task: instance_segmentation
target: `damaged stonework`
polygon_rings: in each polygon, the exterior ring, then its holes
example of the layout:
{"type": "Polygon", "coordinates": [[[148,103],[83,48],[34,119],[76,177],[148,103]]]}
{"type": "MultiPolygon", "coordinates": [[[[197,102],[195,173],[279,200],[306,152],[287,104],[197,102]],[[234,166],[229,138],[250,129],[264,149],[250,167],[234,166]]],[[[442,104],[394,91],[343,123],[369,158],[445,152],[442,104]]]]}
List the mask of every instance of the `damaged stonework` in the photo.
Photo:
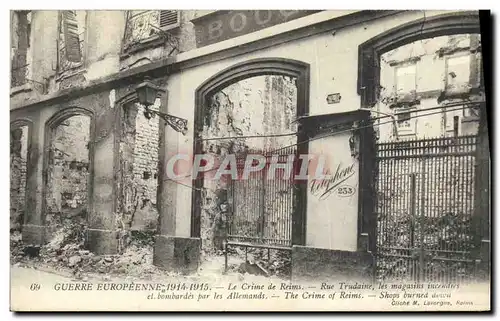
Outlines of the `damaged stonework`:
{"type": "MultiPolygon", "coordinates": [[[[206,139],[240,136],[260,136],[291,133],[290,136],[276,137],[236,138],[219,140],[215,139],[204,141],[203,152],[211,154],[220,161],[228,154],[243,155],[247,153],[257,153],[261,154],[272,149],[293,144],[296,140],[296,136],[292,134],[297,130],[296,125],[291,123],[296,118],[296,109],[297,91],[294,79],[282,76],[259,76],[240,81],[227,87],[213,95],[210,99],[209,107],[206,111],[202,137],[206,139]]],[[[225,223],[229,219],[224,215],[231,215],[221,211],[223,204],[230,204],[232,196],[228,195],[231,188],[228,180],[224,179],[219,180],[205,179],[202,200],[201,228],[202,252],[208,255],[213,254],[222,249],[223,239],[226,227],[225,223]]],[[[258,204],[238,204],[250,211],[257,210],[258,204]]],[[[244,189],[238,189],[236,197],[241,200],[245,200],[244,189]]],[[[248,222],[252,225],[257,222],[248,222]]]]}
{"type": "Polygon", "coordinates": [[[23,126],[11,129],[10,140],[10,192],[10,231],[17,231],[21,229],[23,223],[26,206],[26,185],[28,146],[28,126],[23,126]]]}
{"type": "Polygon", "coordinates": [[[47,171],[47,180],[45,206],[45,223],[52,230],[71,222],[77,222],[86,223],[88,210],[89,176],[89,170],[90,162],[89,157],[90,121],[90,117],[85,115],[77,115],[69,118],[60,123],[53,129],[51,137],[47,171]]]}
{"type": "MultiPolygon", "coordinates": [[[[131,103],[123,106],[123,119],[119,147],[119,168],[121,187],[117,190],[121,190],[117,211],[118,228],[122,230],[156,231],[158,219],[157,200],[158,153],[159,135],[158,129],[159,123],[158,118],[148,119],[144,116],[143,107],[137,104],[131,103]]],[[[158,110],[160,101],[158,99],[156,104],[150,108],[158,110]]]]}
{"type": "MultiPolygon", "coordinates": [[[[456,135],[477,135],[479,117],[475,108],[459,109],[453,108],[441,113],[422,112],[417,115],[417,111],[450,103],[459,103],[464,101],[484,100],[478,92],[481,81],[481,38],[479,34],[458,34],[419,40],[396,48],[385,53],[381,57],[380,78],[381,92],[380,101],[377,105],[377,112],[395,115],[395,124],[383,126],[376,126],[381,140],[388,140],[414,138],[451,136],[456,135]],[[398,137],[394,137],[397,130],[398,137]]],[[[380,117],[380,113],[373,116],[380,117]]]]}

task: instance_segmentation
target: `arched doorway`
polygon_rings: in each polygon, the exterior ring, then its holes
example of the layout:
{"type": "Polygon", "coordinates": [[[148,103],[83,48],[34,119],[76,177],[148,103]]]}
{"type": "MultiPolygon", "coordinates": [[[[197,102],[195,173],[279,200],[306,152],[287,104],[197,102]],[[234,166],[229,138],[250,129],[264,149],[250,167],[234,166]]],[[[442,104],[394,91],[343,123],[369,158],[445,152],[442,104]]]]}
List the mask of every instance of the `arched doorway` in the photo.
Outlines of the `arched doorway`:
{"type": "MultiPolygon", "coordinates": [[[[220,158],[228,154],[245,155],[250,153],[263,154],[280,149],[295,154],[306,154],[308,149],[307,144],[296,144],[306,139],[295,119],[308,114],[309,82],[309,65],[299,61],[276,58],[251,60],[231,67],[215,75],[199,87],[196,92],[194,143],[194,155],[211,153],[220,158]]],[[[198,177],[193,182],[191,229],[191,237],[202,237],[202,249],[206,252],[221,250],[223,235],[229,227],[217,222],[229,222],[228,217],[221,208],[226,203],[230,203],[230,212],[235,215],[245,215],[245,219],[239,221],[239,226],[234,225],[232,232],[245,234],[246,240],[272,238],[278,239],[286,246],[305,243],[306,185],[291,181],[289,188],[282,184],[280,197],[286,198],[281,202],[289,207],[278,210],[271,203],[271,198],[277,203],[280,188],[274,187],[265,191],[262,180],[245,183],[239,180],[230,186],[224,183],[210,181],[203,177],[198,177]],[[262,223],[267,219],[269,223],[264,225],[282,224],[282,228],[264,228],[262,223]],[[272,217],[271,212],[283,211],[283,217],[272,217]],[[244,225],[249,228],[246,234],[242,231],[244,225]],[[253,203],[248,199],[255,196],[253,203]]]]}
{"type": "Polygon", "coordinates": [[[475,258],[480,238],[474,231],[476,170],[475,163],[478,136],[479,111],[484,105],[484,87],[482,79],[480,27],[478,12],[459,12],[424,18],[387,31],[371,39],[359,46],[359,61],[358,92],[361,96],[362,107],[371,108],[379,119],[374,123],[380,140],[377,145],[375,191],[373,210],[377,219],[377,229],[374,233],[378,280],[398,280],[422,282],[469,282],[475,270],[475,258]],[[381,120],[380,114],[392,116],[393,121],[381,120]]]}
{"type": "Polygon", "coordinates": [[[62,235],[68,232],[64,229],[71,229],[76,230],[83,243],[83,228],[87,223],[92,204],[93,158],[93,146],[94,128],[93,115],[91,111],[82,108],[72,107],[63,110],[54,115],[45,125],[45,140],[42,211],[43,210],[43,224],[49,227],[50,238],[62,235]]]}

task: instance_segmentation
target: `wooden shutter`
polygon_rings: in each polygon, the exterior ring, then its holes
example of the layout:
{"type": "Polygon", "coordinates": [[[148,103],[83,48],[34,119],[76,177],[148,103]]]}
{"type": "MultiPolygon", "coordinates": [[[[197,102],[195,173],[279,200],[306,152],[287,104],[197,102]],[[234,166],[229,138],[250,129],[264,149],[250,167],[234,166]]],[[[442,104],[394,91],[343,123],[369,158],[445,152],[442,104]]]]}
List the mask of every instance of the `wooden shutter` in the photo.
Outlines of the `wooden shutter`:
{"type": "Polygon", "coordinates": [[[180,22],[180,11],[176,10],[161,10],[160,12],[160,16],[159,20],[160,28],[164,29],[171,29],[179,26],[180,22]]]}
{"type": "Polygon", "coordinates": [[[78,24],[76,19],[76,15],[75,11],[70,10],[66,10],[62,12],[63,26],[63,30],[65,46],[65,51],[66,59],[70,62],[80,62],[82,58],[80,47],[80,41],[78,31],[78,24]]]}

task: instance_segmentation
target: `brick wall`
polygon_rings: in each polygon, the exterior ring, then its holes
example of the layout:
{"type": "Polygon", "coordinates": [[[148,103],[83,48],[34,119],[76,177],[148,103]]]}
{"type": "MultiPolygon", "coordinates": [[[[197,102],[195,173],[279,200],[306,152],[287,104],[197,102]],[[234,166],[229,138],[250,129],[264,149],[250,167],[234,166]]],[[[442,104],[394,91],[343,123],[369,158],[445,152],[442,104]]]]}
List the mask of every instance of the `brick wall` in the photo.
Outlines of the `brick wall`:
{"type": "MultiPolygon", "coordinates": [[[[142,230],[156,229],[158,216],[157,203],[158,168],[159,128],[159,116],[147,119],[144,114],[144,107],[137,105],[130,105],[125,108],[120,145],[120,157],[121,189],[119,213],[122,221],[122,227],[127,229],[142,230]]],[[[150,109],[159,110],[160,99],[150,109]]]]}
{"type": "MultiPolygon", "coordinates": [[[[136,136],[134,150],[134,175],[144,189],[145,198],[149,199],[156,206],[156,201],[158,166],[159,131],[159,117],[157,116],[148,120],[143,113],[144,110],[142,106],[139,106],[139,111],[136,118],[136,136]]],[[[152,109],[158,111],[160,104],[159,98],[151,108],[152,109]]]]}

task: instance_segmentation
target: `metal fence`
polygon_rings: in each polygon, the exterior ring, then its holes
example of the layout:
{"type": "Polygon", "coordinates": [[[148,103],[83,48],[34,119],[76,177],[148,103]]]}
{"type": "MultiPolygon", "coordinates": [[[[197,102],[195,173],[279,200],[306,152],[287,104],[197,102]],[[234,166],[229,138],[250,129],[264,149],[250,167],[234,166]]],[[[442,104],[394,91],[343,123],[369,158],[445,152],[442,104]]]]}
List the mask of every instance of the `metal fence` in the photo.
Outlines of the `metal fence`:
{"type": "Polygon", "coordinates": [[[402,280],[422,282],[466,282],[473,274],[475,265],[471,255],[473,248],[473,239],[472,218],[474,210],[474,188],[476,136],[463,136],[382,143],[377,144],[377,158],[378,171],[376,207],[377,217],[377,279],[382,280],[402,280]]]}
{"type": "MultiPolygon", "coordinates": [[[[249,178],[232,181],[229,194],[232,207],[232,214],[228,217],[227,228],[227,240],[245,242],[262,246],[278,246],[291,247],[292,221],[292,215],[294,208],[294,183],[293,178],[284,179],[284,170],[278,169],[274,178],[268,177],[270,163],[272,158],[271,153],[261,152],[260,154],[266,157],[267,163],[263,170],[249,174],[249,178]]],[[[278,163],[286,164],[290,155],[296,155],[296,150],[293,146],[272,154],[278,156],[278,163]]],[[[237,159],[238,174],[241,178],[246,158],[244,155],[237,159]]]]}

